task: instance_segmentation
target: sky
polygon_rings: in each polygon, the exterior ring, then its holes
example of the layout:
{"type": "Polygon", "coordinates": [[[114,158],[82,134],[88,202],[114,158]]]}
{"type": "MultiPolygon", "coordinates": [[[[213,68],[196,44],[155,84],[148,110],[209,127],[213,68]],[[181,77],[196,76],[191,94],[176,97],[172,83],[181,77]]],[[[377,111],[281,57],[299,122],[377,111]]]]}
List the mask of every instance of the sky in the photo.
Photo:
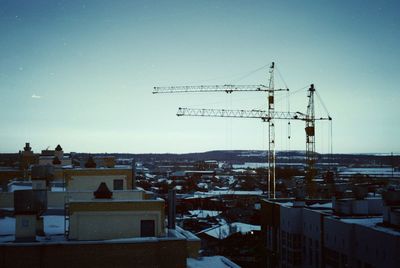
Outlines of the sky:
{"type": "MultiPolygon", "coordinates": [[[[129,152],[133,153],[196,152],[225,149],[264,150],[268,148],[268,129],[266,124],[257,119],[179,117],[175,115],[178,107],[241,109],[266,109],[266,94],[260,92],[168,94],[152,94],[153,86],[239,84],[268,84],[268,66],[273,60],[276,64],[275,79],[276,87],[289,87],[291,94],[276,92],[277,104],[276,110],[307,111],[307,89],[312,82],[333,119],[331,128],[328,122],[317,122],[316,145],[317,152],[328,153],[332,148],[334,153],[400,153],[400,89],[400,49],[400,1],[121,1],[36,1],[0,0],[0,152],[19,152],[28,141],[35,152],[61,144],[65,152],[129,152]]],[[[287,121],[276,121],[276,149],[281,150],[305,150],[304,122],[291,122],[289,142],[287,121]]],[[[316,101],[316,116],[327,116],[321,104],[316,101]]]]}

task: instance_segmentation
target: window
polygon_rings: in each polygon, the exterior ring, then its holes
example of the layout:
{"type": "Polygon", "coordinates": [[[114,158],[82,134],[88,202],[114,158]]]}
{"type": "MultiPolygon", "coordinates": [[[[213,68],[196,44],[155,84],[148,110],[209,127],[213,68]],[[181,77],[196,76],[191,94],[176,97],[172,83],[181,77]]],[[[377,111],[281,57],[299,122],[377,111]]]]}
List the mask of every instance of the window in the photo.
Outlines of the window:
{"type": "Polygon", "coordinates": [[[141,237],[154,237],[155,235],[155,224],[154,220],[141,220],[141,237]]]}
{"type": "Polygon", "coordinates": [[[113,181],[113,189],[116,190],[123,190],[123,180],[121,179],[116,179],[114,180],[113,181]]]}

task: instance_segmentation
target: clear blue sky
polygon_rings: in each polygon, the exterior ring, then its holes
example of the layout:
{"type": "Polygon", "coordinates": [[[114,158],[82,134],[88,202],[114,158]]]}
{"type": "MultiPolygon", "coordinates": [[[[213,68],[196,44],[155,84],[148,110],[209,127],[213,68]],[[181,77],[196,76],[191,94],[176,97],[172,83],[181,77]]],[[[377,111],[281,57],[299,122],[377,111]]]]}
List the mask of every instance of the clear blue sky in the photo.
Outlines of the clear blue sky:
{"type": "MultiPolygon", "coordinates": [[[[183,117],[178,119],[175,114],[178,107],[215,108],[265,108],[266,97],[261,93],[213,94],[184,94],[152,95],[152,86],[173,85],[221,84],[231,83],[244,84],[267,83],[267,69],[243,78],[250,71],[274,61],[288,86],[294,91],[314,83],[333,118],[333,152],[400,152],[400,74],[400,1],[38,1],[0,1],[0,152],[15,152],[21,149],[26,141],[30,141],[35,151],[60,143],[66,151],[107,152],[186,152],[222,149],[267,149],[267,127],[258,120],[183,117]]],[[[277,149],[305,149],[304,123],[293,121],[291,146],[286,140],[287,130],[286,123],[276,123],[277,149]]],[[[329,152],[329,124],[318,124],[317,151],[329,152]]],[[[302,90],[291,98],[291,110],[306,111],[306,91],[302,90]]],[[[287,99],[283,99],[277,109],[285,109],[287,99]]],[[[284,85],[277,75],[277,85],[284,85]]],[[[317,112],[324,116],[321,109],[317,107],[317,112]]]]}

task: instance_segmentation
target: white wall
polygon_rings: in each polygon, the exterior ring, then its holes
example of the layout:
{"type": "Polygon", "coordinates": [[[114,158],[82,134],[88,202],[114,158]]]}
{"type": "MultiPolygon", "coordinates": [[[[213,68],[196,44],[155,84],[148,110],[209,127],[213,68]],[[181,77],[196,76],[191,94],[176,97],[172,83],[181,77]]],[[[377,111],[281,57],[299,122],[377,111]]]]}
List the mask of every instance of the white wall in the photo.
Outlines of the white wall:
{"type": "Polygon", "coordinates": [[[157,237],[163,235],[163,231],[161,227],[161,211],[86,211],[76,212],[71,215],[70,222],[70,231],[69,238],[79,240],[99,240],[110,239],[127,238],[140,237],[141,220],[155,220],[155,233],[157,237]]]}

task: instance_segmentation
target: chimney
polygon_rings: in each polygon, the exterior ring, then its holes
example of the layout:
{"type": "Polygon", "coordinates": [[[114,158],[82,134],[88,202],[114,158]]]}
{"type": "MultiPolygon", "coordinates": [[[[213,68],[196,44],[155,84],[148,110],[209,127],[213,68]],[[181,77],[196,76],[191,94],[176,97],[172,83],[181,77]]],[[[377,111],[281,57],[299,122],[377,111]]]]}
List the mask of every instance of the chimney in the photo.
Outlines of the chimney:
{"type": "Polygon", "coordinates": [[[168,192],[168,229],[175,229],[176,223],[176,190],[174,189],[170,189],[168,192]]]}
{"type": "Polygon", "coordinates": [[[28,142],[25,143],[24,151],[31,151],[30,143],[28,142]]]}

